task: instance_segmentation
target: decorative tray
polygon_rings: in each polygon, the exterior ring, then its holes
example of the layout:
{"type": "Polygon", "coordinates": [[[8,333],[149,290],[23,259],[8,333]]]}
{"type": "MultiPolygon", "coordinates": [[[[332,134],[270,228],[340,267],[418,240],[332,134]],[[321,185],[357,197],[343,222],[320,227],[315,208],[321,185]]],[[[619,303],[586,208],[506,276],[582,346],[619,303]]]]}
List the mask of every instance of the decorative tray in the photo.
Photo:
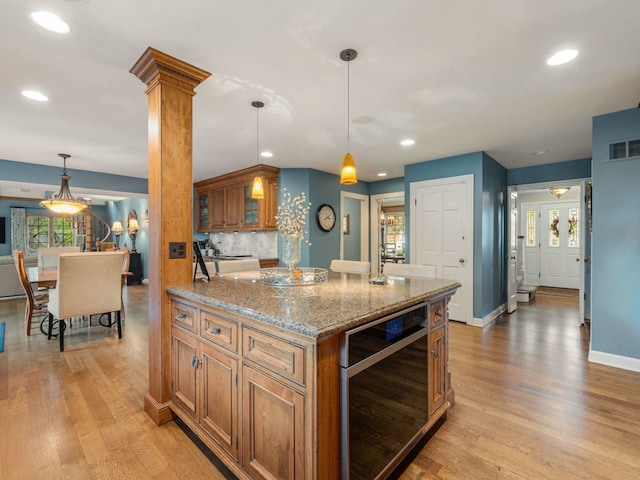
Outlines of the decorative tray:
{"type": "Polygon", "coordinates": [[[312,285],[326,283],[328,276],[328,269],[309,267],[295,267],[292,271],[287,268],[265,268],[260,270],[260,280],[264,285],[281,286],[291,286],[312,285]]]}

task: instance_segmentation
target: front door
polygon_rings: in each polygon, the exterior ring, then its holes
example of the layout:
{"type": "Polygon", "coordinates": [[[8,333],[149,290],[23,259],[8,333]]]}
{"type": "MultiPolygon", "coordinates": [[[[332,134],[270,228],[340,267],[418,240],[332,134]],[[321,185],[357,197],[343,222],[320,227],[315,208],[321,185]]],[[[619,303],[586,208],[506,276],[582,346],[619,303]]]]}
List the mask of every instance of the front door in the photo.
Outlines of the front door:
{"type": "Polygon", "coordinates": [[[544,286],[575,289],[580,289],[580,274],[582,267],[580,260],[580,250],[578,226],[580,211],[578,202],[564,202],[566,203],[541,204],[541,215],[540,219],[541,233],[540,284],[544,286]]]}
{"type": "Polygon", "coordinates": [[[473,323],[473,260],[472,256],[473,242],[473,174],[443,179],[411,183],[411,220],[410,263],[432,266],[435,278],[444,278],[458,281],[461,285],[449,303],[449,319],[465,322],[469,324],[473,323]]]}

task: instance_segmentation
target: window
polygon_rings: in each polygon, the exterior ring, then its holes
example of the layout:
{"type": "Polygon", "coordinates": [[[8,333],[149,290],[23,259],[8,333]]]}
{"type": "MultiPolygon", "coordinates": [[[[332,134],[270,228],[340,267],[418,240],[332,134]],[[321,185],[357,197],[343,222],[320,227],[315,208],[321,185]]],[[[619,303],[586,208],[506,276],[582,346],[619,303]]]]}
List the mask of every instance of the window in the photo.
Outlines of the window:
{"type": "Polygon", "coordinates": [[[528,210],[526,213],[527,224],[526,239],[526,247],[536,247],[536,210],[528,210]]]}
{"type": "Polygon", "coordinates": [[[386,245],[392,244],[395,245],[396,253],[400,254],[403,253],[404,245],[404,234],[405,230],[404,219],[404,214],[385,214],[386,230],[386,245]]]}
{"type": "Polygon", "coordinates": [[[568,213],[569,218],[568,221],[567,246],[570,247],[579,247],[578,227],[579,225],[579,208],[569,208],[568,213]]]}
{"type": "Polygon", "coordinates": [[[559,225],[559,209],[550,209],[548,213],[549,229],[548,243],[548,247],[555,248],[560,247],[560,237],[558,225],[559,225]]]}
{"type": "Polygon", "coordinates": [[[73,217],[69,217],[35,214],[26,214],[27,228],[27,249],[33,251],[42,247],[65,246],[73,246],[73,233],[74,221],[73,217]]]}

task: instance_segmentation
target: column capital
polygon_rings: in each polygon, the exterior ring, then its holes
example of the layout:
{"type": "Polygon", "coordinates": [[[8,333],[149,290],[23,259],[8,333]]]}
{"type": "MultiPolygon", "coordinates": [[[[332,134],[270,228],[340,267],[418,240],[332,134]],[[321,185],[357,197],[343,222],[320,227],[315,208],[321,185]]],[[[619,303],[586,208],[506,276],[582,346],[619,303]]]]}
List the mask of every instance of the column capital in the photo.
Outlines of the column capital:
{"type": "Polygon", "coordinates": [[[169,84],[194,94],[194,90],[199,84],[210,76],[210,73],[150,47],[143,54],[134,65],[129,72],[133,74],[148,86],[147,93],[158,84],[169,84]]]}

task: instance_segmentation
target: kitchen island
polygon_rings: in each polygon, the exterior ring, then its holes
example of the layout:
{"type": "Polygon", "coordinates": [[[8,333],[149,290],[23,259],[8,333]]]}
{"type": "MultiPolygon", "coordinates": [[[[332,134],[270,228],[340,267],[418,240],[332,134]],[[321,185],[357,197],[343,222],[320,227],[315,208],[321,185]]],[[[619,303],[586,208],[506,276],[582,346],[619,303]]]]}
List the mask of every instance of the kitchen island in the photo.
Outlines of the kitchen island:
{"type": "Polygon", "coordinates": [[[447,302],[459,286],[454,280],[389,278],[386,285],[372,285],[366,276],[330,273],[327,284],[275,287],[262,284],[256,274],[244,273],[168,288],[171,317],[171,408],[239,478],[322,479],[385,477],[436,422],[446,414],[453,396],[450,386],[447,349],[448,333],[447,302]],[[392,385],[396,393],[391,396],[375,389],[380,385],[392,385]],[[381,433],[375,424],[389,421],[389,428],[381,433]],[[384,460],[380,466],[371,465],[376,457],[384,460]],[[367,448],[357,446],[365,436],[367,448]],[[363,415],[364,422],[354,420],[363,415]]]}

